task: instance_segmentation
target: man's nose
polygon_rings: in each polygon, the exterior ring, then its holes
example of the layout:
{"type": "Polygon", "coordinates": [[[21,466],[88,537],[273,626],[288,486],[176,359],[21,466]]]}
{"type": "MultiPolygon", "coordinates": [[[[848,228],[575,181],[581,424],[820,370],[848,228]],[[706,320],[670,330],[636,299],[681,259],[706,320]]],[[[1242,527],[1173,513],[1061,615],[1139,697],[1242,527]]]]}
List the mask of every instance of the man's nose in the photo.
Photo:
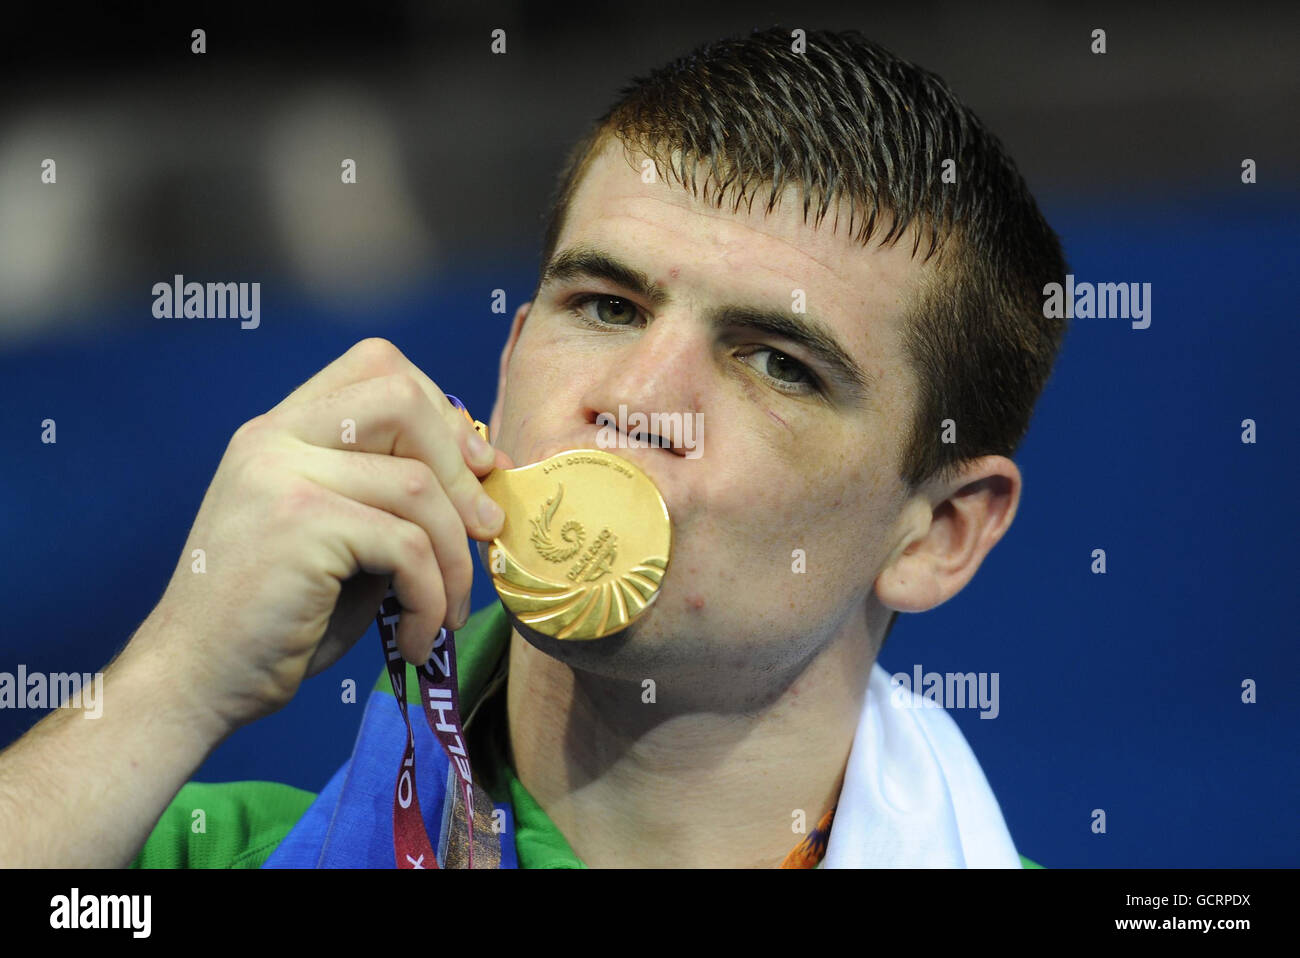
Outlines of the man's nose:
{"type": "Polygon", "coordinates": [[[598,425],[626,422],[626,416],[620,419],[620,406],[626,407],[626,415],[638,412],[646,415],[697,414],[708,390],[709,371],[711,367],[711,346],[705,334],[683,319],[661,315],[637,336],[621,346],[599,353],[593,361],[599,363],[590,387],[583,396],[584,411],[588,422],[598,425]]]}

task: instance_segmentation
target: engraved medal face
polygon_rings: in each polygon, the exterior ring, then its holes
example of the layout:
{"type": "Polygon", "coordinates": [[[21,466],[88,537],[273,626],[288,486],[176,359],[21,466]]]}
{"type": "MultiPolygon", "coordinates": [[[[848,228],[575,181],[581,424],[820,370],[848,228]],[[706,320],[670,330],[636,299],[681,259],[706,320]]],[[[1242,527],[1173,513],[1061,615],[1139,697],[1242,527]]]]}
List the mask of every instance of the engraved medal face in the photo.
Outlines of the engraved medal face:
{"type": "Polygon", "coordinates": [[[655,599],[670,559],[671,529],[666,503],[649,477],[634,463],[605,451],[578,448],[520,468],[493,471],[483,482],[483,488],[506,512],[503,532],[488,548],[488,566],[504,606],[529,628],[558,639],[596,639],[618,632],[640,616],[655,599]]]}

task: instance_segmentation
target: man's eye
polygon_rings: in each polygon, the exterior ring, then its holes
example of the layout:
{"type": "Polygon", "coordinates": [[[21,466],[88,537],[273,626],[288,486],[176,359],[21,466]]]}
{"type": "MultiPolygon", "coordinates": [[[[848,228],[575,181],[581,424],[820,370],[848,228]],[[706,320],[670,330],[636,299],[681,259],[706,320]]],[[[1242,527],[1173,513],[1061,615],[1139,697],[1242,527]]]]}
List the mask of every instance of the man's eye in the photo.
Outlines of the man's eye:
{"type": "Polygon", "coordinates": [[[638,318],[639,310],[633,303],[625,299],[606,295],[592,295],[579,298],[573,304],[573,309],[583,318],[601,325],[625,326],[634,323],[638,318]]]}
{"type": "Polygon", "coordinates": [[[740,358],[760,373],[785,385],[780,387],[790,392],[816,392],[817,383],[815,378],[805,365],[787,355],[770,348],[760,348],[740,358]],[[758,361],[750,362],[751,358],[758,361]]]}

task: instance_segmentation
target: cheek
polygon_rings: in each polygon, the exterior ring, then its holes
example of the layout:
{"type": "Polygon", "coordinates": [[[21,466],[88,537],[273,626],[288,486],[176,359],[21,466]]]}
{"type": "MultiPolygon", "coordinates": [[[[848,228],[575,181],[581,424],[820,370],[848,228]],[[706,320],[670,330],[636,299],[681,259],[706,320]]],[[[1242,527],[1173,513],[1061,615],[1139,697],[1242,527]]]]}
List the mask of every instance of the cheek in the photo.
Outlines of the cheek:
{"type": "Polygon", "coordinates": [[[552,403],[577,381],[572,371],[572,349],[541,323],[531,329],[527,321],[513,350],[507,372],[508,385],[505,408],[505,423],[515,421],[520,417],[529,418],[536,410],[545,408],[552,403]]]}
{"type": "Polygon", "coordinates": [[[878,466],[866,463],[847,469],[842,459],[832,464],[819,459],[816,465],[808,464],[738,470],[712,477],[711,492],[699,517],[699,524],[683,542],[715,576],[718,583],[738,589],[751,597],[783,597],[805,611],[839,602],[848,591],[868,586],[882,557],[887,523],[891,511],[890,485],[878,466]]]}
{"type": "Polygon", "coordinates": [[[565,354],[558,349],[554,333],[545,329],[545,324],[540,322],[535,326],[531,326],[526,322],[512,353],[509,374],[511,387],[518,385],[519,393],[530,393],[544,387],[545,381],[565,354]]]}

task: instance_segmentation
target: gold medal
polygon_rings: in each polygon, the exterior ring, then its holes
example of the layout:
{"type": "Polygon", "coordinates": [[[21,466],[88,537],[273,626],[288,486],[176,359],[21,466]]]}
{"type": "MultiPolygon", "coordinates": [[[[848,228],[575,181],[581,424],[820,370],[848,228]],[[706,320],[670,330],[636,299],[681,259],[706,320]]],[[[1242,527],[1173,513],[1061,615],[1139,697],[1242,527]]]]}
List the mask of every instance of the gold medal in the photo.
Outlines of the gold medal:
{"type": "MultiPolygon", "coordinates": [[[[516,469],[494,470],[483,481],[483,490],[504,509],[506,519],[501,533],[488,548],[488,566],[502,603],[523,625],[555,639],[597,639],[621,631],[643,614],[655,600],[671,556],[671,526],[667,506],[653,481],[634,463],[605,451],[576,448],[516,469]]],[[[487,425],[473,418],[458,398],[448,397],[485,441],[490,442],[487,425]]]]}
{"type": "Polygon", "coordinates": [[[596,639],[621,631],[645,612],[656,598],[670,559],[671,527],[666,503],[649,477],[632,462],[602,450],[574,449],[526,466],[492,472],[483,480],[483,488],[507,513],[503,530],[488,549],[488,563],[495,587],[506,609],[534,631],[559,639],[596,639]]]}

